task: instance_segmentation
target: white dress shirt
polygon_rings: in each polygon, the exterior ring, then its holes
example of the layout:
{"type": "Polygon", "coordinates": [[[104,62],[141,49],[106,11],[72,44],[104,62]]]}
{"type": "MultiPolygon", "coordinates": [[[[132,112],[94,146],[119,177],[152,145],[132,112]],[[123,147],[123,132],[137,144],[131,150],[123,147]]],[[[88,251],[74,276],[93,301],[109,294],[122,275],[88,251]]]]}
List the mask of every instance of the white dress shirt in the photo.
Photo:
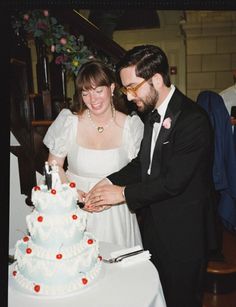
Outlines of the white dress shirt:
{"type": "Polygon", "coordinates": [[[151,171],[152,159],[155,146],[157,138],[159,134],[164,118],[169,102],[175,90],[175,86],[171,84],[171,88],[169,93],[162,103],[161,104],[157,109],[157,110],[160,115],[161,119],[160,118],[160,123],[154,123],[153,126],[153,130],[151,143],[150,158],[150,162],[148,170],[148,174],[150,175],[151,171]]]}
{"type": "Polygon", "coordinates": [[[231,110],[232,106],[236,106],[236,84],[234,84],[234,85],[226,89],[221,92],[220,93],[224,101],[224,102],[229,114],[231,114],[231,110]]]}

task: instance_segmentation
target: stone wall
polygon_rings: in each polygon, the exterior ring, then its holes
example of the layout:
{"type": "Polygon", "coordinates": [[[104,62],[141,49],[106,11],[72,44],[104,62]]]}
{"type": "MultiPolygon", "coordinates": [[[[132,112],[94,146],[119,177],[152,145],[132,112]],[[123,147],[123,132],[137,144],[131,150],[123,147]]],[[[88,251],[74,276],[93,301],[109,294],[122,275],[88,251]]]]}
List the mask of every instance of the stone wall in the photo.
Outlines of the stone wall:
{"type": "Polygon", "coordinates": [[[177,75],[171,76],[173,82],[192,99],[196,100],[197,95],[203,90],[210,90],[219,92],[233,84],[233,77],[232,70],[236,68],[236,11],[158,11],[161,25],[159,29],[145,29],[121,31],[114,31],[113,39],[124,48],[128,49],[138,44],[152,43],[157,45],[164,49],[168,56],[170,61],[170,65],[177,67],[177,75]]]}
{"type": "Polygon", "coordinates": [[[137,45],[147,44],[151,44],[156,45],[163,49],[167,55],[169,60],[169,65],[176,68],[176,73],[171,75],[171,79],[174,84],[176,84],[181,91],[186,92],[186,54],[185,37],[180,26],[180,21],[182,17],[182,11],[158,11],[157,13],[159,16],[160,23],[160,27],[148,29],[125,30],[119,31],[115,31],[113,35],[113,39],[125,49],[127,50],[137,45]]]}
{"type": "Polygon", "coordinates": [[[200,91],[205,90],[211,90],[216,92],[220,92],[233,84],[233,76],[232,72],[236,67],[236,11],[186,11],[186,22],[183,26],[186,36],[186,46],[187,62],[186,66],[187,80],[187,95],[195,100],[200,91]]]}

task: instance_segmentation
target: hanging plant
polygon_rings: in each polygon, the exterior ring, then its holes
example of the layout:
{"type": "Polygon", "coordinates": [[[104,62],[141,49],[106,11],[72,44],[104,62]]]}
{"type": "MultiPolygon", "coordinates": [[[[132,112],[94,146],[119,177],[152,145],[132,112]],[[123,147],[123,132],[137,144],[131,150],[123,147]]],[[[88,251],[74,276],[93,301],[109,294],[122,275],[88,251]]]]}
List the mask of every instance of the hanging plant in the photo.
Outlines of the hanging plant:
{"type": "Polygon", "coordinates": [[[56,53],[55,64],[61,64],[68,72],[77,76],[80,66],[84,63],[93,58],[92,54],[84,43],[84,37],[80,35],[76,37],[65,31],[64,26],[59,24],[55,18],[50,15],[48,10],[32,10],[34,11],[21,12],[16,16],[12,16],[12,26],[14,30],[17,35],[23,31],[29,36],[33,37],[35,39],[41,39],[43,43],[47,46],[47,53],[56,53]]]}

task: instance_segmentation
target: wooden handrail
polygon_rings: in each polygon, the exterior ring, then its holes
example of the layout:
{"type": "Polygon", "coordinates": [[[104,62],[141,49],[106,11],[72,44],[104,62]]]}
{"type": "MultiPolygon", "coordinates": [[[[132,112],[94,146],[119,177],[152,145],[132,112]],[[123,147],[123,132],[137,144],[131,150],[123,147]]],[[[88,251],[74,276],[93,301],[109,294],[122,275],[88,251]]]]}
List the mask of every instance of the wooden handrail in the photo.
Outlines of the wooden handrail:
{"type": "Polygon", "coordinates": [[[208,273],[219,274],[224,274],[235,273],[236,275],[236,264],[231,262],[223,261],[225,262],[218,262],[210,261],[208,264],[207,271],[208,273]]]}
{"type": "Polygon", "coordinates": [[[35,120],[31,121],[32,128],[33,127],[43,127],[41,126],[45,127],[50,126],[52,124],[53,120],[35,120]]]}

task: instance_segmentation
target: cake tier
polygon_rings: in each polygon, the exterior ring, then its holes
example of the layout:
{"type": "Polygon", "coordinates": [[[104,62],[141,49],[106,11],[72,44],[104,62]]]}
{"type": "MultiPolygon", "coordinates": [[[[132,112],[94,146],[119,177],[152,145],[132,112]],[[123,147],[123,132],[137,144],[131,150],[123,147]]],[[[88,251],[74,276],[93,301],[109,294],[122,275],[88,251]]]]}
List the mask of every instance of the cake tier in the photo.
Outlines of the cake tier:
{"type": "Polygon", "coordinates": [[[77,202],[78,196],[76,187],[75,183],[72,182],[68,184],[67,183],[63,184],[57,189],[52,189],[48,190],[46,185],[35,186],[32,190],[31,199],[35,207],[39,213],[50,214],[63,214],[72,211],[77,208],[77,202]]]}
{"type": "Polygon", "coordinates": [[[79,242],[83,237],[86,224],[87,213],[81,209],[77,206],[75,210],[62,214],[48,214],[43,212],[39,213],[36,209],[30,214],[26,217],[27,227],[29,231],[32,241],[36,244],[46,248],[52,249],[69,246],[79,242]]]}
{"type": "Polygon", "coordinates": [[[60,251],[50,251],[34,244],[29,237],[28,242],[23,239],[18,241],[16,247],[15,257],[17,261],[13,271],[13,275],[17,282],[23,287],[33,293],[49,295],[61,295],[75,291],[90,284],[98,275],[101,267],[101,259],[99,256],[98,246],[94,237],[85,231],[83,240],[79,243],[69,247],[62,247],[60,251]]]}

